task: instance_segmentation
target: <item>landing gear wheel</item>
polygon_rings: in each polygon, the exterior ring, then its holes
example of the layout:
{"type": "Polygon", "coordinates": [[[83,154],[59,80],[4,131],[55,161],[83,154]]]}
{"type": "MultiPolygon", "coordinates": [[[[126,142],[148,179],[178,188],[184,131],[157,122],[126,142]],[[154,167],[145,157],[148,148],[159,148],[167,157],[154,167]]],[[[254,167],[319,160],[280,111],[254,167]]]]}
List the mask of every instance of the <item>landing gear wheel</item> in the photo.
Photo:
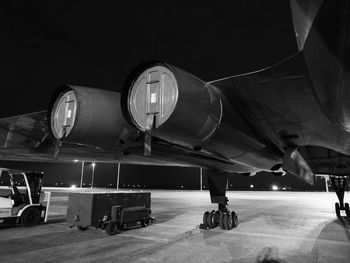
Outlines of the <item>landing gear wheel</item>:
{"type": "Polygon", "coordinates": [[[118,230],[118,227],[116,223],[112,222],[111,222],[107,224],[105,228],[105,230],[108,235],[113,235],[117,234],[118,230]]]}
{"type": "Polygon", "coordinates": [[[41,217],[39,209],[38,209],[34,207],[30,207],[26,209],[21,216],[21,224],[25,227],[31,227],[39,224],[40,222],[41,217]]]}
{"type": "Polygon", "coordinates": [[[203,224],[206,225],[207,225],[207,220],[209,213],[207,210],[203,215],[203,224]]]}
{"type": "Polygon", "coordinates": [[[79,231],[84,231],[88,230],[88,226],[84,226],[78,225],[77,227],[79,231]]]}
{"type": "Polygon", "coordinates": [[[150,221],[150,220],[147,216],[147,218],[141,220],[141,223],[142,227],[145,227],[149,225],[150,221]]]}
{"type": "Polygon", "coordinates": [[[231,212],[232,220],[232,228],[236,228],[238,225],[238,218],[237,214],[233,211],[231,212]]]}
{"type": "Polygon", "coordinates": [[[350,212],[349,203],[345,203],[345,209],[346,215],[350,220],[350,212]]]}
{"type": "Polygon", "coordinates": [[[225,212],[227,213],[224,213],[223,221],[225,229],[227,230],[231,230],[233,228],[232,217],[231,213],[229,212],[225,212]]]}
{"type": "Polygon", "coordinates": [[[219,223],[220,229],[224,230],[225,229],[224,222],[224,217],[225,213],[224,212],[220,212],[219,219],[219,223]]]}
{"type": "Polygon", "coordinates": [[[208,215],[207,220],[207,224],[209,227],[210,228],[215,228],[217,225],[215,219],[215,212],[213,209],[208,215]]]}
{"type": "Polygon", "coordinates": [[[337,217],[340,217],[340,206],[338,202],[336,203],[335,204],[335,209],[337,217]]]}

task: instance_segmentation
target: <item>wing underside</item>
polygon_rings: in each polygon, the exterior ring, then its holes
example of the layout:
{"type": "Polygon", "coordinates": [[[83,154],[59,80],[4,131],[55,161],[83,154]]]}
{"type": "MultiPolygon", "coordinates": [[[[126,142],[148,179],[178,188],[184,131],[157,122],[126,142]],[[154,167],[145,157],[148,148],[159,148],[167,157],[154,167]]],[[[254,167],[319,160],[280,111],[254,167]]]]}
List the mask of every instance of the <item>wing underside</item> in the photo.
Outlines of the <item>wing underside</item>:
{"type": "Polygon", "coordinates": [[[348,156],[350,138],[349,133],[330,120],[320,104],[307,70],[302,52],[298,52],[288,59],[267,69],[249,74],[241,75],[210,82],[224,93],[232,104],[255,128],[259,132],[278,148],[285,153],[290,149],[300,149],[298,150],[314,173],[324,172],[342,174],[349,174],[348,164],[350,160],[348,156]],[[339,167],[334,169],[331,167],[339,167]]]}

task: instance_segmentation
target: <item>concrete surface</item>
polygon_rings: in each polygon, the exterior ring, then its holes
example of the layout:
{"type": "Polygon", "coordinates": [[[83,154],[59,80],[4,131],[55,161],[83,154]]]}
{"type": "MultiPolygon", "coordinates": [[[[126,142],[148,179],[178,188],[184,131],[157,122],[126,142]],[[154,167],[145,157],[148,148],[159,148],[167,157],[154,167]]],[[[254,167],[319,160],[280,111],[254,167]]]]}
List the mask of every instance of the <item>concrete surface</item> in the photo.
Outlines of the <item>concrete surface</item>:
{"type": "Polygon", "coordinates": [[[0,227],[0,262],[160,262],[350,262],[350,224],[347,218],[336,218],[334,210],[335,193],[266,192],[229,192],[230,207],[238,213],[240,224],[235,230],[227,231],[218,229],[202,230],[198,228],[204,211],[217,208],[210,203],[209,193],[196,191],[152,191],[152,214],[159,220],[145,228],[138,227],[121,233],[115,236],[109,236],[100,230],[93,229],[83,232],[70,228],[64,221],[67,202],[67,193],[54,193],[48,224],[31,228],[13,227],[0,227]]]}

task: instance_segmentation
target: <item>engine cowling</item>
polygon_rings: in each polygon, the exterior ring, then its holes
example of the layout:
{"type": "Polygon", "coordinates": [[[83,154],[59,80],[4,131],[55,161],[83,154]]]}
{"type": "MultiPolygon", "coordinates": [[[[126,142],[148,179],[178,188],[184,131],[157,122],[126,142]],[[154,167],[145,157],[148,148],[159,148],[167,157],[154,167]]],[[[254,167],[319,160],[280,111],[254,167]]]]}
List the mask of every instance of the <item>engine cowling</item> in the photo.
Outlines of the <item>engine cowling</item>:
{"type": "Polygon", "coordinates": [[[121,141],[127,139],[137,131],[129,125],[124,119],[123,115],[120,108],[120,94],[112,91],[85,87],[65,85],[57,89],[51,100],[49,111],[49,125],[52,134],[56,139],[97,146],[107,146],[111,147],[120,145],[121,141]]]}
{"type": "Polygon", "coordinates": [[[181,70],[173,66],[161,64],[157,64],[143,71],[134,81],[128,93],[127,111],[132,122],[140,131],[147,131],[147,121],[148,117],[153,115],[155,117],[152,126],[156,135],[162,138],[177,144],[189,146],[197,145],[206,140],[215,130],[220,121],[222,112],[222,105],[219,97],[212,87],[189,73],[186,74],[181,70]]]}
{"type": "Polygon", "coordinates": [[[154,136],[174,144],[208,152],[251,167],[268,170],[281,161],[280,153],[272,151],[237,111],[233,108],[224,95],[215,87],[185,71],[165,63],[154,63],[136,71],[124,88],[122,98],[123,111],[127,119],[138,129],[144,132],[149,131],[154,136]]]}

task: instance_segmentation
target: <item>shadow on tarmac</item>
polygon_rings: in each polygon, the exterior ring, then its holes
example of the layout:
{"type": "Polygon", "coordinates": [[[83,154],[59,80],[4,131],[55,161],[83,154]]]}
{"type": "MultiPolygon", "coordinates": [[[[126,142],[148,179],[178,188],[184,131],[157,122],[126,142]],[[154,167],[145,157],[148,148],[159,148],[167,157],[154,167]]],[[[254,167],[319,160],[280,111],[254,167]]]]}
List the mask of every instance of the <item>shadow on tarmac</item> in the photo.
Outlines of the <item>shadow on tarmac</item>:
{"type": "Polygon", "coordinates": [[[310,258],[317,261],[334,262],[349,262],[350,256],[350,218],[340,216],[327,224],[323,228],[315,240],[314,244],[310,253],[309,254],[310,258]]]}
{"type": "Polygon", "coordinates": [[[258,255],[256,261],[256,263],[285,263],[285,261],[279,258],[278,255],[278,249],[276,248],[270,247],[266,247],[262,249],[262,250],[258,255]]]}

